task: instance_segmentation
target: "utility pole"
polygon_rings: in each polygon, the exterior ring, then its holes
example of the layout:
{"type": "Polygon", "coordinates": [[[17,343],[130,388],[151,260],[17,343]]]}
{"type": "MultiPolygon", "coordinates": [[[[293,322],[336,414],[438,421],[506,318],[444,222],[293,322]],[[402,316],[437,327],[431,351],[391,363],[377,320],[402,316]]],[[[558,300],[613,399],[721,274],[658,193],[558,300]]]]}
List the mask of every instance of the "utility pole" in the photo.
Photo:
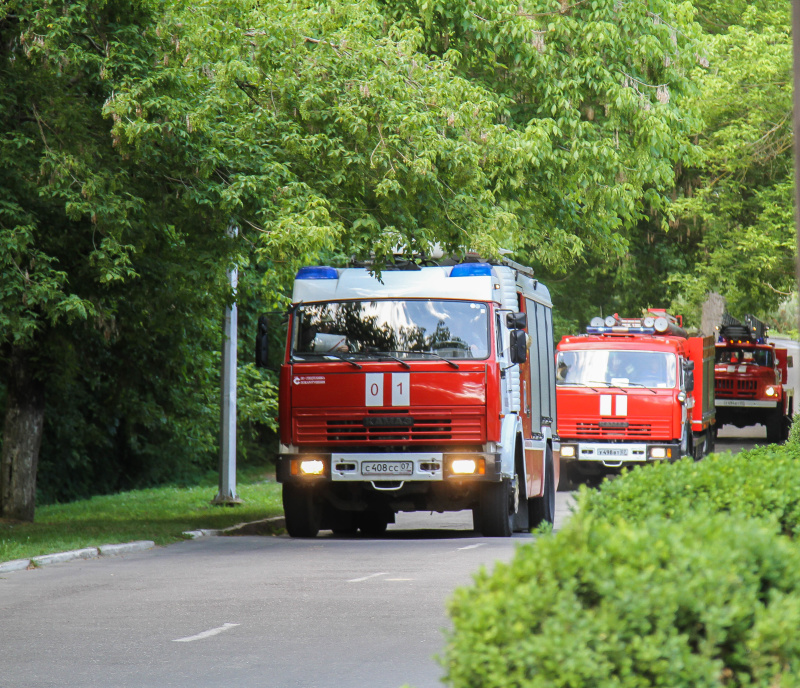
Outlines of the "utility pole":
{"type": "MultiPolygon", "coordinates": [[[[219,468],[219,491],[212,503],[216,504],[233,505],[243,503],[236,491],[236,424],[237,384],[237,334],[238,316],[237,305],[235,301],[225,308],[224,327],[222,351],[221,397],[220,463],[219,468]]],[[[226,272],[234,297],[238,286],[238,268],[234,264],[226,272]]],[[[238,237],[238,228],[232,224],[227,229],[227,236],[231,239],[238,237]]]]}
{"type": "MultiPolygon", "coordinates": [[[[796,265],[796,279],[799,295],[800,293],[800,149],[799,145],[800,139],[800,83],[800,34],[800,0],[792,0],[792,30],[793,52],[793,113],[794,147],[795,189],[795,221],[797,254],[796,265]]],[[[800,308],[798,308],[798,330],[800,330],[800,308]]]]}

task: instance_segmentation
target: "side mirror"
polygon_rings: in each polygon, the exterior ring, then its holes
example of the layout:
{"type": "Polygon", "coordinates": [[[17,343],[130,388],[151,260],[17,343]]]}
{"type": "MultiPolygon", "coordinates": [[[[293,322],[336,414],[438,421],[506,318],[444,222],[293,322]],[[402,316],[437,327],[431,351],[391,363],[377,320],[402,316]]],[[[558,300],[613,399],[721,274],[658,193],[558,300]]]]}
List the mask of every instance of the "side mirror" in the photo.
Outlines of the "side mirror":
{"type": "Polygon", "coordinates": [[[258,367],[268,367],[269,355],[269,340],[268,319],[265,314],[259,317],[255,342],[255,365],[258,367]]]}
{"type": "Polygon", "coordinates": [[[694,374],[692,369],[687,369],[685,375],[685,390],[688,392],[692,392],[694,389],[694,374]]]}
{"type": "Polygon", "coordinates": [[[527,336],[525,332],[521,330],[514,330],[509,333],[510,337],[510,359],[512,364],[524,363],[527,359],[527,336]]]}
{"type": "Polygon", "coordinates": [[[787,366],[788,368],[792,368],[793,366],[793,357],[791,356],[787,356],[787,366]]]}
{"type": "Polygon", "coordinates": [[[527,313],[506,313],[506,325],[509,330],[517,330],[524,329],[527,325],[527,313]]]}

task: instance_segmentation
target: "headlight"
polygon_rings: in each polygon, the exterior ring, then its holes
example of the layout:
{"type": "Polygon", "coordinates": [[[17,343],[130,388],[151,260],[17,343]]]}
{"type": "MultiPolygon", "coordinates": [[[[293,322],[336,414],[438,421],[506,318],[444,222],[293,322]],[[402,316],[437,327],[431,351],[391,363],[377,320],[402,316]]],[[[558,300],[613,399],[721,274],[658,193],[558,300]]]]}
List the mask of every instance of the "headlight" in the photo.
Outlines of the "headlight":
{"type": "Polygon", "coordinates": [[[677,395],[677,398],[680,403],[684,403],[686,399],[686,394],[684,391],[680,391],[677,395]]]}
{"type": "Polygon", "coordinates": [[[576,454],[576,449],[574,446],[566,445],[562,445],[561,450],[561,457],[568,458],[574,458],[576,454]]]}
{"type": "Polygon", "coordinates": [[[766,395],[770,397],[775,396],[777,393],[774,387],[770,386],[768,386],[765,391],[766,395]]]}
{"type": "Polygon", "coordinates": [[[325,462],[319,459],[301,459],[292,461],[292,475],[322,475],[325,470],[325,462]]]}
{"type": "Polygon", "coordinates": [[[460,475],[473,475],[477,474],[481,475],[485,474],[485,461],[483,458],[477,459],[455,459],[451,461],[450,468],[452,473],[460,475]]]}
{"type": "Polygon", "coordinates": [[[650,450],[650,457],[656,459],[660,459],[671,458],[671,449],[663,447],[652,447],[650,450]]]}

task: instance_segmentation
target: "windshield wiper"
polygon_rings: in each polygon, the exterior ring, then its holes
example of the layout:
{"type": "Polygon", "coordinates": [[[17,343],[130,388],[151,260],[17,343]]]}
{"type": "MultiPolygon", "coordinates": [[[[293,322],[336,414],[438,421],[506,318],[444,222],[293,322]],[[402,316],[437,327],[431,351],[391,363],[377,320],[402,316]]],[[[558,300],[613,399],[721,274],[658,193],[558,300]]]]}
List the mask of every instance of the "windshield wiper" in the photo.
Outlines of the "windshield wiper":
{"type": "Polygon", "coordinates": [[[411,367],[407,362],[391,354],[384,352],[354,352],[354,355],[367,358],[372,358],[380,360],[389,359],[396,361],[409,370],[411,367]]]}
{"type": "Polygon", "coordinates": [[[416,351],[394,350],[394,353],[408,354],[412,354],[422,356],[434,356],[444,361],[454,368],[459,370],[460,366],[453,361],[444,357],[437,353],[430,351],[416,351]]]}
{"type": "Polygon", "coordinates": [[[345,357],[344,355],[333,352],[326,352],[320,355],[332,357],[349,363],[360,370],[363,366],[350,358],[351,357],[345,357]]]}
{"type": "Polygon", "coordinates": [[[636,382],[628,382],[628,386],[647,389],[653,393],[654,394],[656,394],[655,390],[651,387],[642,383],[636,382]]]}
{"type": "Polygon", "coordinates": [[[604,381],[588,381],[587,385],[597,384],[601,384],[607,387],[620,389],[624,391],[624,387],[610,382],[604,381]]]}
{"type": "MultiPolygon", "coordinates": [[[[317,353],[303,354],[305,357],[309,356],[332,357],[350,364],[359,369],[364,367],[351,358],[334,352],[315,352],[317,353]]],[[[293,355],[291,360],[294,362],[298,360],[303,361],[305,358],[293,355]]]]}
{"type": "Polygon", "coordinates": [[[389,358],[398,362],[403,366],[408,369],[412,368],[407,362],[403,360],[398,357],[391,354],[386,353],[384,354],[377,354],[380,356],[385,358],[389,358]]]}

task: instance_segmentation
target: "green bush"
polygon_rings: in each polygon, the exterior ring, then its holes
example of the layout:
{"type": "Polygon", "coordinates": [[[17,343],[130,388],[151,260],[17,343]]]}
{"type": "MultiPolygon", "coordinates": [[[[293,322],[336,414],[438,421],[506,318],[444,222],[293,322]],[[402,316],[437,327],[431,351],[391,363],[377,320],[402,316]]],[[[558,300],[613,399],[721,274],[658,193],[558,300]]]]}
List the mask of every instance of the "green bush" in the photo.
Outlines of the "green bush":
{"type": "Polygon", "coordinates": [[[800,447],[800,422],[796,422],[794,418],[798,417],[793,415],[789,435],[786,444],[792,446],[796,446],[800,447]]]}
{"type": "Polygon", "coordinates": [[[578,500],[579,509],[598,518],[615,519],[620,518],[638,522],[653,516],[660,516],[674,520],[683,519],[700,510],[738,514],[750,517],[776,520],[784,534],[795,536],[800,532],[800,442],[760,447],[733,456],[729,453],[710,456],[700,462],[685,460],[671,464],[655,464],[636,469],[613,481],[604,483],[602,489],[595,491],[582,490],[578,500]]]}
{"type": "Polygon", "coordinates": [[[578,513],[564,530],[519,548],[512,562],[498,565],[492,573],[479,572],[473,586],[457,590],[448,608],[453,624],[442,661],[446,670],[445,684],[458,688],[605,688],[747,686],[782,687],[800,684],[800,549],[768,524],[724,514],[690,516],[678,523],[655,517],[635,525],[596,519],[578,513]]]}

